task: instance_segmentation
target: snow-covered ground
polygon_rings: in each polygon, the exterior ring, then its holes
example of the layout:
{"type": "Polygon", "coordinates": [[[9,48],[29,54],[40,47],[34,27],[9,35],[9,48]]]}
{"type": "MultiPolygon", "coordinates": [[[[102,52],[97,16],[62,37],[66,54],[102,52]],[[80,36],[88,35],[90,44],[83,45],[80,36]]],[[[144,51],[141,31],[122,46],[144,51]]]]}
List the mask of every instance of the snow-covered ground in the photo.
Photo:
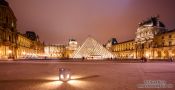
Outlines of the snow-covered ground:
{"type": "Polygon", "coordinates": [[[112,62],[57,62],[53,61],[47,62],[42,61],[40,62],[26,61],[28,62],[23,61],[19,62],[13,61],[0,61],[0,90],[160,90],[175,90],[175,63],[166,62],[162,63],[115,63],[111,61],[112,62]],[[74,79],[66,83],[64,83],[58,80],[58,69],[60,68],[63,67],[71,69],[72,75],[72,79],[74,79]],[[152,84],[156,84],[161,86],[164,85],[168,87],[164,88],[157,88],[152,84]],[[143,88],[144,86],[146,87],[145,83],[149,83],[154,86],[148,86],[148,88],[143,88]],[[142,89],[141,86],[139,89],[139,85],[142,85],[142,89]]]}

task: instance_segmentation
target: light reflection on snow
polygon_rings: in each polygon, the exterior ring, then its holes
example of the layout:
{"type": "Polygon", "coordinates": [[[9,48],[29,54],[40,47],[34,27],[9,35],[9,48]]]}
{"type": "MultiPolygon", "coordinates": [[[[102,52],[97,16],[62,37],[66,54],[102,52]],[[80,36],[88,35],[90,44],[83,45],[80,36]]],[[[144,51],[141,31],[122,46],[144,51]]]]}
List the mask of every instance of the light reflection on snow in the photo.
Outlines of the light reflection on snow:
{"type": "Polygon", "coordinates": [[[41,86],[46,89],[50,89],[51,90],[59,88],[63,83],[62,81],[56,80],[55,81],[51,81],[43,83],[41,86]]]}
{"type": "Polygon", "coordinates": [[[68,84],[76,88],[86,87],[89,83],[86,81],[80,79],[84,77],[80,75],[75,75],[73,76],[72,76],[70,81],[67,82],[68,84]]]}
{"type": "Polygon", "coordinates": [[[48,80],[54,80],[52,81],[56,80],[59,80],[59,76],[53,76],[45,78],[48,80]]]}
{"type": "Polygon", "coordinates": [[[86,81],[80,79],[78,79],[83,77],[79,75],[78,75],[73,75],[71,78],[71,80],[66,82],[59,81],[59,77],[55,76],[46,78],[48,81],[49,79],[49,81],[42,84],[42,86],[47,88],[50,89],[58,89],[59,87],[62,88],[66,88],[71,87],[80,88],[88,86],[89,83],[86,81]]]}
{"type": "Polygon", "coordinates": [[[61,81],[51,81],[53,82],[49,82],[45,85],[47,86],[52,87],[57,87],[63,84],[63,82],[61,81]]]}
{"type": "Polygon", "coordinates": [[[86,81],[78,80],[71,80],[67,82],[68,84],[76,88],[79,88],[87,86],[88,83],[86,81]]]}

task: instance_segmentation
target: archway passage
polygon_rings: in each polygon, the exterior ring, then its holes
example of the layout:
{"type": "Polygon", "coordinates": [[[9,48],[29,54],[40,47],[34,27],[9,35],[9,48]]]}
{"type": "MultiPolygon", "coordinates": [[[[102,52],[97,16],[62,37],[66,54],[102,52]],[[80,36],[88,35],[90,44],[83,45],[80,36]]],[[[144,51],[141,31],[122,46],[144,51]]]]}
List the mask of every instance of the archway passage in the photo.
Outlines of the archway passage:
{"type": "Polygon", "coordinates": [[[157,51],[157,57],[160,58],[161,58],[162,54],[161,56],[161,51],[157,51]]]}
{"type": "Polygon", "coordinates": [[[175,57],[175,49],[173,50],[172,51],[172,56],[175,57]]]}
{"type": "Polygon", "coordinates": [[[169,54],[168,50],[165,50],[164,53],[164,58],[167,58],[165,59],[169,58],[169,54]]]}

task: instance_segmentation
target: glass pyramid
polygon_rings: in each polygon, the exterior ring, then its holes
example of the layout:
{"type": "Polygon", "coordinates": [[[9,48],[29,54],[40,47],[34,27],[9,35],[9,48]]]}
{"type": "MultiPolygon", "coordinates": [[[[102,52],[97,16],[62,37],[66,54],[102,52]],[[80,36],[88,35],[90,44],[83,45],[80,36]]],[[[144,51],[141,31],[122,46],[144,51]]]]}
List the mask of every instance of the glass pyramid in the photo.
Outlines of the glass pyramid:
{"type": "Polygon", "coordinates": [[[82,45],[82,46],[77,49],[74,53],[72,58],[79,59],[77,58],[81,59],[79,58],[86,59],[101,59],[114,58],[115,56],[113,54],[100,44],[94,39],[92,37],[88,37],[82,45]]]}

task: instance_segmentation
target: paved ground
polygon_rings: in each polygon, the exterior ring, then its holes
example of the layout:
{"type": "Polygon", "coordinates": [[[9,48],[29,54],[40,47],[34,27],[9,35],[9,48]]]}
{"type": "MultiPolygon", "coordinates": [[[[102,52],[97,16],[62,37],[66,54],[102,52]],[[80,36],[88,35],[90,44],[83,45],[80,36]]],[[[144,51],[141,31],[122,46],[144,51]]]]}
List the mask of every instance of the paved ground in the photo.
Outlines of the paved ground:
{"type": "Polygon", "coordinates": [[[0,61],[0,90],[175,90],[175,63],[166,62],[160,63],[115,63],[111,61],[112,62],[54,62],[56,61],[45,62],[21,61],[22,62],[10,61],[6,62],[2,61],[0,61]],[[58,81],[58,68],[60,68],[61,67],[70,68],[72,72],[73,76],[71,81],[64,83],[60,81],[58,81]],[[147,88],[142,88],[144,87],[149,87],[147,88]],[[150,86],[147,85],[150,84],[150,86]]]}

